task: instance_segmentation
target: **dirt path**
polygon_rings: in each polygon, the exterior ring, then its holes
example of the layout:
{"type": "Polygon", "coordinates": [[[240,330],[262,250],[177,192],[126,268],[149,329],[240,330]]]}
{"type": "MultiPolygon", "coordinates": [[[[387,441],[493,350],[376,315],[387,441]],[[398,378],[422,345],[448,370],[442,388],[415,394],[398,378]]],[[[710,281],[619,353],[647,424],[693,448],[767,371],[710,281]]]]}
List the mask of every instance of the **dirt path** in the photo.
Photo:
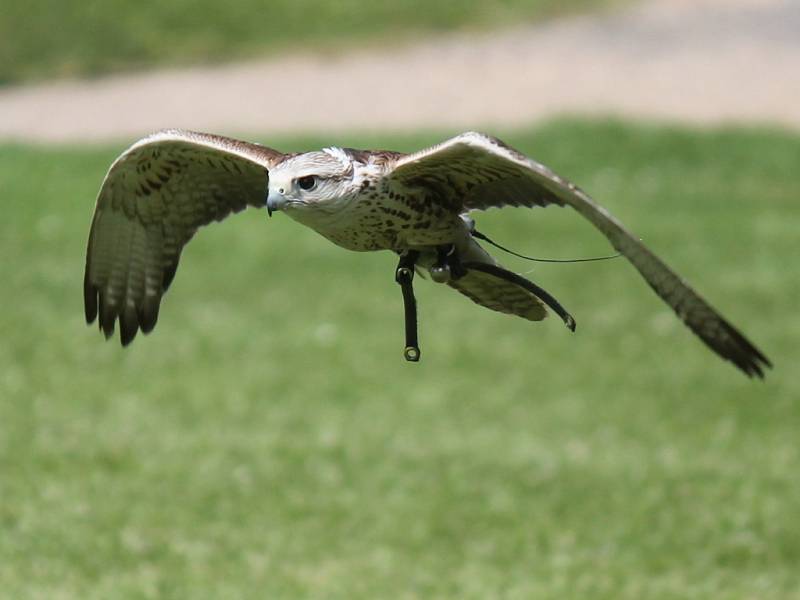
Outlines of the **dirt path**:
{"type": "Polygon", "coordinates": [[[162,127],[182,127],[226,133],[258,131],[265,136],[276,133],[436,127],[450,129],[509,127],[561,114],[610,114],[709,123],[741,120],[773,123],[800,129],[800,0],[647,0],[615,14],[583,16],[486,35],[460,34],[399,48],[361,50],[335,57],[305,55],[223,67],[163,71],[91,81],[63,82],[0,89],[0,138],[56,142],[133,138],[162,127]]]}

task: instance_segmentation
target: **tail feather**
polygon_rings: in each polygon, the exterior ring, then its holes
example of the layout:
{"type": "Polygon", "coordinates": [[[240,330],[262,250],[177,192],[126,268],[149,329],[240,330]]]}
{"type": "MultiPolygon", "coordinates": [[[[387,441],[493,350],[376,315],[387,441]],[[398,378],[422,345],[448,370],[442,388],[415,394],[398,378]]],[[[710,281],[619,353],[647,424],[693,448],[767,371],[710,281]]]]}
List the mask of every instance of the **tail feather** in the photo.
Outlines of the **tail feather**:
{"type": "MultiPolygon", "coordinates": [[[[489,272],[467,269],[467,273],[460,278],[449,281],[448,285],[482,306],[501,313],[516,315],[532,321],[540,321],[548,315],[544,302],[528,289],[489,272]]],[[[460,260],[464,263],[481,263],[500,267],[493,257],[486,252],[473,238],[469,237],[457,248],[460,260]]]]}
{"type": "Polygon", "coordinates": [[[466,274],[458,279],[448,282],[449,286],[463,294],[477,304],[498,312],[516,315],[532,321],[540,321],[548,315],[544,303],[529,291],[515,284],[488,273],[475,270],[468,270],[466,274]]]}

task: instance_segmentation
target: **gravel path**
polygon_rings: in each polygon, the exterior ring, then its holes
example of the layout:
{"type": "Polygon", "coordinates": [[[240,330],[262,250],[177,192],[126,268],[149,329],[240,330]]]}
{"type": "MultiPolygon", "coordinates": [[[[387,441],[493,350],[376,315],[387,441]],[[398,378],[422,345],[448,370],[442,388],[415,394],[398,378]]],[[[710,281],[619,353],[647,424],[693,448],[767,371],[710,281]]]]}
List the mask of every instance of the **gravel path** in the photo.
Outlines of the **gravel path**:
{"type": "Polygon", "coordinates": [[[160,127],[181,127],[227,133],[258,131],[266,137],[272,133],[421,128],[461,129],[517,126],[561,114],[610,114],[705,123],[735,121],[764,122],[800,129],[800,0],[646,0],[614,14],[574,17],[497,33],[452,35],[407,46],[365,49],[335,56],[303,55],[222,67],[169,70],[86,81],[59,82],[0,89],[0,138],[45,142],[96,141],[137,137],[160,127]]]}

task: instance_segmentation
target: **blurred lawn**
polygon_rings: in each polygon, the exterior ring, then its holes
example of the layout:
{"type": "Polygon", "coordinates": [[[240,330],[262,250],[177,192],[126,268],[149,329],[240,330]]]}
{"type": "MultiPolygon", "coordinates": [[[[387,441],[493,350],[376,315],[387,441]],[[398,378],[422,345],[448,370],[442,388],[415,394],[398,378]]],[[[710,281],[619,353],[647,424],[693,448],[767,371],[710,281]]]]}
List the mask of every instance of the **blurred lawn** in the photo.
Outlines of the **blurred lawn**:
{"type": "Polygon", "coordinates": [[[166,2],[119,0],[30,0],[26,2],[4,1],[0,21],[0,83],[45,77],[82,75],[171,64],[190,64],[251,57],[275,50],[299,50],[317,47],[333,48],[368,41],[384,46],[397,44],[399,36],[468,28],[479,29],[531,21],[569,12],[618,4],[623,0],[469,0],[457,2],[446,0],[402,0],[398,2],[363,2],[359,0],[252,0],[173,0],[166,2]]]}
{"type": "MultiPolygon", "coordinates": [[[[705,350],[623,261],[537,267],[532,277],[562,301],[578,319],[578,330],[571,335],[555,317],[537,325],[483,310],[448,289],[420,281],[422,363],[402,361],[402,305],[390,254],[348,254],[286,218],[253,211],[201,232],[188,248],[155,332],[124,350],[84,326],[81,294],[83,247],[96,190],[108,165],[123,146],[85,151],[0,147],[0,183],[7,211],[0,225],[0,296],[0,596],[11,598],[586,598],[596,599],[797,598],[800,555],[800,384],[793,370],[800,364],[797,251],[800,137],[752,129],[699,132],[613,123],[559,122],[532,131],[507,133],[503,137],[581,184],[614,211],[762,347],[777,366],[764,383],[749,380],[705,350]]],[[[607,253],[607,244],[568,209],[498,211],[477,215],[484,232],[523,252],[564,257],[607,253]]],[[[342,138],[342,143],[411,149],[442,137],[426,134],[394,139],[342,138]]],[[[283,148],[328,145],[329,140],[262,140],[283,148]]],[[[531,265],[507,260],[518,271],[531,265]]]]}

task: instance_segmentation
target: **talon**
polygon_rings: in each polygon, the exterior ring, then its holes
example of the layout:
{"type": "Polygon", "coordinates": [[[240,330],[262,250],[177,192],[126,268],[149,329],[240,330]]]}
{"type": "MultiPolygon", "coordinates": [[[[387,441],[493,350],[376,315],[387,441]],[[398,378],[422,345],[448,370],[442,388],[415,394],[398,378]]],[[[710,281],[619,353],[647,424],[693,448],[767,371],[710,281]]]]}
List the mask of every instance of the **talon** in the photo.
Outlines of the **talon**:
{"type": "Polygon", "coordinates": [[[418,362],[420,358],[421,353],[419,348],[414,346],[407,346],[404,350],[404,357],[407,361],[412,362],[418,362]]]}

